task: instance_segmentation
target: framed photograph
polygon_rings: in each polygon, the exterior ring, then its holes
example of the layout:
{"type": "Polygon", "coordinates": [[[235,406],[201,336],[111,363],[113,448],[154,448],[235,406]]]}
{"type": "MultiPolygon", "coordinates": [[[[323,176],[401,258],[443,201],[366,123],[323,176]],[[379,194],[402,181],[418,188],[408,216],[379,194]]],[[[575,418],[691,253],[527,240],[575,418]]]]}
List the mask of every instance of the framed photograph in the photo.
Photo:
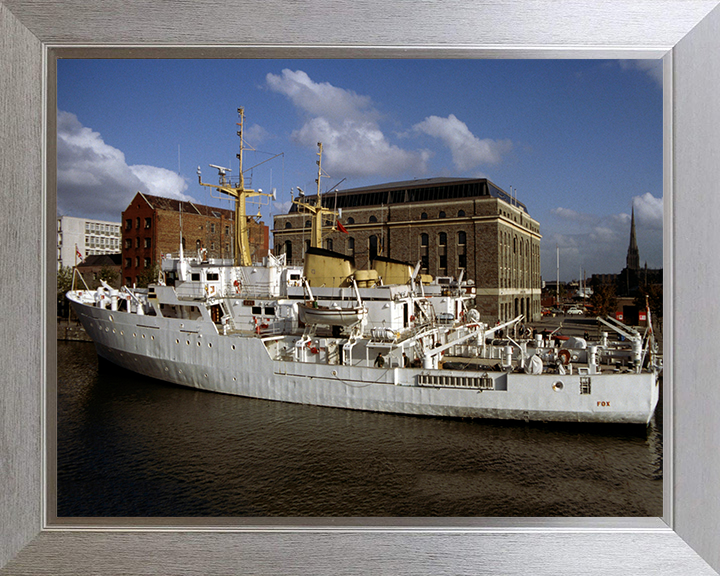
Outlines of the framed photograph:
{"type": "Polygon", "coordinates": [[[720,16],[715,1],[663,2],[660,8],[616,1],[600,9],[582,3],[560,7],[549,1],[539,13],[509,1],[503,4],[461,4],[452,9],[432,3],[415,14],[403,3],[391,7],[396,26],[370,16],[369,7],[343,5],[318,29],[319,20],[286,12],[279,6],[234,6],[248,35],[240,45],[225,6],[182,7],[171,14],[159,3],[124,7],[123,13],[71,5],[38,9],[30,2],[15,0],[0,4],[2,49],[0,102],[3,112],[0,134],[4,158],[1,166],[8,209],[0,218],[3,240],[2,283],[4,296],[2,418],[0,515],[9,520],[0,527],[0,566],[10,574],[62,569],[77,574],[94,572],[191,573],[510,573],[600,572],[612,574],[713,574],[720,567],[718,483],[720,461],[716,454],[718,388],[713,386],[713,335],[719,319],[712,290],[720,276],[713,261],[716,231],[712,192],[718,169],[714,159],[720,110],[713,96],[720,82],[720,66],[712,56],[720,30],[720,16]],[[664,509],[662,518],[459,518],[417,519],[319,518],[245,524],[197,519],[179,524],[168,521],[64,526],[54,519],[53,473],[46,444],[56,424],[46,393],[57,363],[47,343],[56,336],[52,319],[54,287],[55,175],[41,167],[50,166],[57,129],[53,101],[56,55],[86,54],[90,43],[96,57],[130,57],[139,52],[159,58],[217,57],[348,58],[663,58],[665,80],[664,182],[665,383],[664,509]],[[552,33],[539,33],[536,19],[544,20],[552,33]],[[170,29],[166,22],[186,22],[170,29]],[[483,41],[476,37],[482,21],[483,41]],[[207,37],[218,45],[207,47],[207,37]]]}

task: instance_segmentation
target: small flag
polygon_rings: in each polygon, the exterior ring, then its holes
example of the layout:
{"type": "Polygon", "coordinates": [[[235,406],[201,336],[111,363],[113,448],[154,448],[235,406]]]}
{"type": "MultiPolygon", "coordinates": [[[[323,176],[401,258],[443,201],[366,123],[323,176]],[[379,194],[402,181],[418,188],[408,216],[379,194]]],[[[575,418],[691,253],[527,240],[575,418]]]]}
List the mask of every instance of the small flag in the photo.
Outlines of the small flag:
{"type": "Polygon", "coordinates": [[[83,257],[76,244],[76,255],[81,261],[83,258],[83,257]]]}
{"type": "Polygon", "coordinates": [[[337,223],[338,229],[342,232],[348,234],[348,233],[347,229],[343,226],[341,222],[338,219],[337,223]]]}

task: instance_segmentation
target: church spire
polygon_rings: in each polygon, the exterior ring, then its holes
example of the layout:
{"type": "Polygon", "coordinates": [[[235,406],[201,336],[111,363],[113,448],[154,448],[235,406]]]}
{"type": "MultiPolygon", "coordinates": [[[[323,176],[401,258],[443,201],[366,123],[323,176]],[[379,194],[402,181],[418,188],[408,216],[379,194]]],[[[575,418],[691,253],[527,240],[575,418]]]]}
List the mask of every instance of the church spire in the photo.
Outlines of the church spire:
{"type": "Polygon", "coordinates": [[[630,242],[627,254],[626,264],[627,270],[639,270],[640,266],[639,252],[636,239],[636,235],[634,213],[634,205],[632,209],[630,242]]]}

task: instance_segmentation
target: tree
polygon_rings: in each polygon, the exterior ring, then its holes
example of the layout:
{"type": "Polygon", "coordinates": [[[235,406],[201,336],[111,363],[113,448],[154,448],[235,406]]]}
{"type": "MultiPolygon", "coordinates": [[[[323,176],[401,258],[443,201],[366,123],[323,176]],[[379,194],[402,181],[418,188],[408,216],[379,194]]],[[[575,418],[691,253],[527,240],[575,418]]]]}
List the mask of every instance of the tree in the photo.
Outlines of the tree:
{"type": "Polygon", "coordinates": [[[617,299],[614,285],[608,284],[601,284],[599,283],[594,286],[593,293],[589,299],[589,303],[596,315],[601,316],[613,315],[615,313],[617,306],[617,299]]]}
{"type": "Polygon", "coordinates": [[[652,284],[640,287],[639,292],[634,301],[635,305],[643,311],[648,305],[653,318],[662,329],[663,307],[663,288],[662,284],[652,284]]]}
{"type": "Polygon", "coordinates": [[[104,265],[101,269],[99,273],[99,279],[104,281],[110,285],[114,285],[116,280],[118,276],[117,272],[109,267],[110,266],[104,265]]]}
{"type": "Polygon", "coordinates": [[[61,266],[57,273],[57,315],[63,317],[67,317],[69,310],[68,302],[64,295],[72,289],[73,268],[68,266],[61,266]]]}
{"type": "Polygon", "coordinates": [[[146,288],[150,284],[157,283],[160,270],[159,266],[156,262],[148,268],[145,268],[142,273],[138,277],[136,286],[139,288],[146,288]]]}

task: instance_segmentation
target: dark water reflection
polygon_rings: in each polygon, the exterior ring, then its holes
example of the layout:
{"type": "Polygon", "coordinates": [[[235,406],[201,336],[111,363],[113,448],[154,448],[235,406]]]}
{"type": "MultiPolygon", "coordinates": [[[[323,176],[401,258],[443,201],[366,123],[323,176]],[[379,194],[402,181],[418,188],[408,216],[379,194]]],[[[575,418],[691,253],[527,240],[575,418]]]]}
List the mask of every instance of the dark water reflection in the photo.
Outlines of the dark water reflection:
{"type": "Polygon", "coordinates": [[[100,370],[92,344],[58,342],[58,517],[67,516],[443,516],[662,516],[662,464],[661,405],[650,427],[528,424],[386,415],[246,399],[176,387],[101,363],[100,370]]]}

